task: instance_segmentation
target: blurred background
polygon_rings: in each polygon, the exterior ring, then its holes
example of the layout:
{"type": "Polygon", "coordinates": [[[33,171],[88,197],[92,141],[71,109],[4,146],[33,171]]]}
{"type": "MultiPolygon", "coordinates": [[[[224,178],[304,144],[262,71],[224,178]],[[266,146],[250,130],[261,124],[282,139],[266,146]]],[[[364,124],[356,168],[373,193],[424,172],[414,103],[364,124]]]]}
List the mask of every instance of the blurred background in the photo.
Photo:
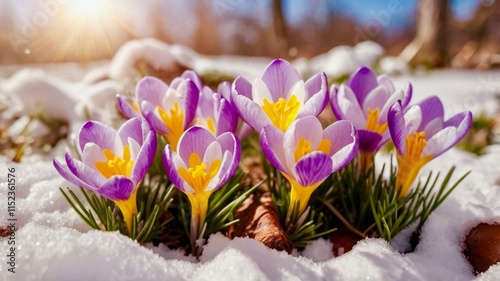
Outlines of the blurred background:
{"type": "Polygon", "coordinates": [[[279,57],[294,59],[303,57],[310,58],[341,45],[353,45],[366,40],[374,41],[383,46],[387,54],[400,57],[410,64],[425,64],[435,67],[445,66],[486,69],[500,65],[500,0],[325,0],[253,0],[146,0],[142,1],[126,0],[0,0],[0,64],[48,63],[74,61],[83,63],[111,58],[121,46],[129,40],[148,37],[153,37],[170,44],[183,44],[204,55],[233,55],[279,57]]]}

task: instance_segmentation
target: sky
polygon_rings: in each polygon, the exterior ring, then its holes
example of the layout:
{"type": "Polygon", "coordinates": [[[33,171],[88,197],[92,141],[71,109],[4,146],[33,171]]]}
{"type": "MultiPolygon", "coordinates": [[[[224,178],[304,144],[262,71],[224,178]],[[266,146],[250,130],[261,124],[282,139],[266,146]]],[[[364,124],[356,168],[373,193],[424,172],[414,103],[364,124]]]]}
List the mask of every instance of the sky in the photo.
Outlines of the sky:
{"type": "MultiPolygon", "coordinates": [[[[335,12],[341,15],[350,17],[360,24],[373,20],[377,20],[378,15],[389,13],[391,17],[389,22],[387,28],[391,29],[409,25],[415,16],[418,0],[323,0],[312,0],[308,1],[300,0],[284,0],[284,10],[287,20],[292,24],[299,24],[305,15],[304,10],[305,12],[310,4],[324,5],[327,1],[329,6],[333,8],[335,12]],[[396,13],[390,10],[390,3],[398,8],[396,13]]],[[[461,20],[466,19],[472,15],[480,1],[478,0],[450,0],[451,8],[453,14],[456,18],[461,20]]]]}

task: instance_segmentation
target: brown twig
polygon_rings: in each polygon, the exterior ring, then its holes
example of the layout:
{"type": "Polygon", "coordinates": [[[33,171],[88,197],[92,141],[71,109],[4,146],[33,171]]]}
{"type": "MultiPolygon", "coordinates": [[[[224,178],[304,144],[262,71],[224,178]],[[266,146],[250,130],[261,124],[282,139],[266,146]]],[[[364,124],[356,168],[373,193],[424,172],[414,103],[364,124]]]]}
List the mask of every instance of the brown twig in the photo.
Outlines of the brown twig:
{"type": "Polygon", "coordinates": [[[322,199],[319,200],[324,203],[327,208],[341,221],[348,230],[362,238],[366,238],[366,234],[362,233],[352,226],[342,215],[337,209],[328,202],[322,199]]]}

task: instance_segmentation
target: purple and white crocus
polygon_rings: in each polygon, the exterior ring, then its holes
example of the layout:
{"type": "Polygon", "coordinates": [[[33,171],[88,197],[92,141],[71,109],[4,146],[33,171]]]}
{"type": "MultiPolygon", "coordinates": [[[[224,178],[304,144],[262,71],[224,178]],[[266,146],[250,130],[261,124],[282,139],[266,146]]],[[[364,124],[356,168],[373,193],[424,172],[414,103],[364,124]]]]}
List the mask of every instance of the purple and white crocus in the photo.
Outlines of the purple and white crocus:
{"type": "Polygon", "coordinates": [[[293,122],[285,132],[272,125],[265,126],[261,133],[261,144],[264,154],[271,164],[275,167],[287,178],[291,185],[290,215],[298,204],[298,215],[302,214],[305,210],[311,194],[326,178],[349,163],[357,153],[358,147],[358,140],[356,130],[350,122],[344,120],[338,121],[323,130],[320,121],[314,116],[307,116],[293,122]]]}
{"type": "Polygon", "coordinates": [[[366,67],[362,67],[350,76],[346,84],[342,84],[339,88],[332,86],[331,91],[331,107],[338,120],[348,120],[353,123],[359,134],[360,168],[366,170],[372,166],[373,156],[380,148],[390,140],[390,135],[388,130],[387,115],[390,107],[400,99],[403,110],[407,106],[410,101],[412,94],[412,88],[411,84],[407,84],[404,91],[400,90],[396,90],[392,82],[387,76],[383,75],[376,77],[372,70],[366,67]]]}
{"type": "Polygon", "coordinates": [[[238,120],[238,116],[228,101],[219,94],[212,92],[214,91],[205,85],[200,93],[200,95],[195,120],[195,125],[199,125],[207,129],[216,136],[226,132],[236,132],[238,120]]]}
{"type": "Polygon", "coordinates": [[[53,163],[58,172],[71,183],[99,194],[114,201],[120,209],[129,230],[131,229],[132,217],[137,214],[136,195],[139,186],[154,158],[157,145],[156,134],[145,119],[140,117],[135,117],[124,123],[117,131],[99,122],[89,121],[83,125],[78,135],[78,145],[81,155],[81,161],[74,158],[67,153],[65,157],[65,164],[54,159],[53,163]]]}
{"type": "Polygon", "coordinates": [[[191,205],[191,240],[193,247],[198,234],[200,227],[203,223],[208,207],[209,198],[212,193],[226,183],[233,175],[237,169],[241,155],[240,142],[234,133],[229,132],[223,133],[216,137],[208,130],[199,126],[195,126],[188,129],[181,137],[177,147],[175,151],[171,144],[168,144],[163,151],[163,162],[166,173],[169,178],[176,187],[187,195],[191,205]]]}
{"type": "Polygon", "coordinates": [[[468,111],[457,114],[445,121],[443,105],[439,98],[432,96],[413,106],[404,111],[400,102],[393,105],[390,109],[388,115],[388,123],[391,136],[397,150],[398,170],[396,185],[400,198],[404,197],[417,176],[421,168],[432,159],[440,155],[452,147],[464,137],[471,127],[472,119],[472,113],[468,111]]]}
{"type": "Polygon", "coordinates": [[[230,89],[230,82],[221,83],[220,88],[221,92],[215,93],[209,86],[204,86],[199,76],[194,71],[188,70],[183,73],[181,77],[192,80],[198,88],[200,94],[198,104],[194,121],[194,125],[202,126],[210,131],[216,136],[226,132],[235,132],[238,124],[238,116],[234,109],[227,99],[229,97],[230,89]],[[225,98],[222,93],[226,95],[225,98]]]}
{"type": "Polygon", "coordinates": [[[197,86],[191,79],[179,77],[174,79],[169,86],[162,81],[154,77],[146,76],[138,84],[136,90],[136,103],[128,101],[121,96],[117,96],[117,100],[120,111],[126,116],[130,117],[138,115],[137,107],[140,109],[140,113],[144,116],[154,129],[165,137],[168,141],[175,148],[180,137],[183,133],[191,124],[195,116],[197,106],[199,97],[199,91],[197,86]]]}
{"type": "Polygon", "coordinates": [[[267,66],[261,78],[256,78],[252,84],[243,77],[238,77],[233,84],[233,90],[231,94],[232,103],[241,118],[255,130],[259,133],[265,125],[273,125],[284,133],[293,121],[299,118],[310,115],[318,116],[326,105],[328,101],[328,92],[327,79],[324,73],[317,74],[304,83],[297,71],[289,62],[280,59],[276,59],[267,66]]]}

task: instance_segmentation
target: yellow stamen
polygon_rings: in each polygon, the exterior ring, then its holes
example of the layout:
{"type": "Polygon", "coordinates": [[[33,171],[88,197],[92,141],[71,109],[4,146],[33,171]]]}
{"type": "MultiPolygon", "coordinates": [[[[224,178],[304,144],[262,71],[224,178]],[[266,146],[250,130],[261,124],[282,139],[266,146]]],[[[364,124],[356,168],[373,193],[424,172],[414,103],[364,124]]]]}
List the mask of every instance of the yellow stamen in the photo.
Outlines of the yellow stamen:
{"type": "Polygon", "coordinates": [[[328,154],[331,146],[330,142],[328,139],[324,139],[321,141],[316,149],[311,148],[311,142],[308,140],[303,139],[305,138],[300,138],[297,143],[297,144],[296,148],[294,152],[294,156],[295,162],[299,161],[301,158],[310,153],[314,151],[322,151],[323,153],[328,154]]]}
{"type": "Polygon", "coordinates": [[[372,111],[369,107],[368,110],[368,119],[366,123],[366,130],[372,131],[377,133],[382,134],[388,129],[388,125],[387,123],[379,124],[378,121],[380,113],[380,109],[378,108],[372,111]]]}
{"type": "Polygon", "coordinates": [[[138,214],[136,199],[137,192],[138,186],[137,186],[131,195],[127,200],[116,200],[114,201],[115,203],[119,208],[122,213],[124,219],[126,223],[128,229],[130,234],[132,227],[132,217],[138,214]]]}
{"type": "Polygon", "coordinates": [[[206,164],[202,162],[199,155],[195,153],[191,153],[189,160],[189,168],[186,170],[183,166],[178,169],[179,176],[185,180],[191,188],[193,188],[196,194],[202,194],[209,183],[218,172],[221,164],[221,160],[217,159],[210,163],[208,169],[206,164]]]}
{"type": "Polygon", "coordinates": [[[214,121],[209,117],[208,117],[204,120],[201,118],[196,118],[195,124],[200,125],[207,128],[215,137],[216,135],[216,133],[214,121]]]}
{"type": "Polygon", "coordinates": [[[135,161],[130,159],[130,149],[128,145],[123,146],[123,159],[117,156],[111,151],[108,149],[104,149],[103,152],[104,156],[109,160],[101,162],[99,161],[95,163],[96,168],[105,178],[109,178],[116,175],[122,175],[130,178],[132,169],[135,161]]]}
{"type": "Polygon", "coordinates": [[[179,103],[175,102],[173,107],[168,110],[168,113],[164,111],[161,107],[157,107],[160,116],[162,120],[169,130],[171,134],[164,134],[170,144],[173,151],[176,151],[178,142],[180,138],[184,131],[184,120],[185,116],[184,110],[179,108],[179,103]]]}
{"type": "Polygon", "coordinates": [[[270,102],[266,99],[263,100],[262,108],[264,112],[269,118],[272,122],[274,126],[278,128],[284,132],[296,118],[298,114],[300,107],[300,103],[295,95],[292,95],[288,101],[283,98],[281,98],[275,103],[270,102]]]}
{"type": "Polygon", "coordinates": [[[412,135],[408,135],[406,141],[406,154],[402,156],[402,155],[397,154],[398,166],[398,171],[396,181],[396,187],[398,191],[400,199],[404,197],[408,191],[411,185],[416,178],[421,168],[433,158],[432,154],[422,157],[422,154],[427,142],[425,138],[425,132],[416,132],[412,135]]]}

